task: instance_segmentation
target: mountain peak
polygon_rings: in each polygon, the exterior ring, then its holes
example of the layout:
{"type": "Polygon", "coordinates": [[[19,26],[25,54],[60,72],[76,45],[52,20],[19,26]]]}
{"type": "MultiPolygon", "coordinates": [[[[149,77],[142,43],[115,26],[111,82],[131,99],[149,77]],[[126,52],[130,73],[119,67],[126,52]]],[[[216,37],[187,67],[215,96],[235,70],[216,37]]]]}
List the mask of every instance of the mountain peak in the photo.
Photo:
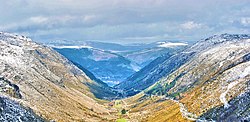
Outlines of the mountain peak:
{"type": "Polygon", "coordinates": [[[195,44],[191,46],[192,47],[186,50],[188,52],[192,52],[196,51],[195,52],[211,48],[215,46],[219,46],[223,44],[236,43],[242,40],[250,39],[250,35],[248,34],[230,34],[224,33],[226,34],[214,35],[212,36],[201,40],[195,44]]]}
{"type": "Polygon", "coordinates": [[[223,33],[225,34],[215,35],[210,37],[203,40],[205,41],[216,44],[225,42],[235,40],[235,41],[243,39],[249,39],[250,37],[250,35],[246,34],[233,34],[223,33]]]}
{"type": "Polygon", "coordinates": [[[25,45],[31,45],[32,43],[35,44],[31,39],[25,36],[21,35],[17,35],[9,33],[4,32],[0,32],[0,40],[9,44],[14,45],[12,46],[17,46],[21,47],[25,45]]]}

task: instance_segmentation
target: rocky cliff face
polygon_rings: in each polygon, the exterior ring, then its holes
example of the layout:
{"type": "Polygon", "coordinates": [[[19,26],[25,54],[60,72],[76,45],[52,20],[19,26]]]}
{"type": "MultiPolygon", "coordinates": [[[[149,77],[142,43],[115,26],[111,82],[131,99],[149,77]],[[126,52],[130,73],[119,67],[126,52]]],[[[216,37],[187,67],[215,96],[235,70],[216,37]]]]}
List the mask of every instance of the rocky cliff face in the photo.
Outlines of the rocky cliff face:
{"type": "Polygon", "coordinates": [[[10,98],[17,99],[23,106],[31,108],[37,114],[49,120],[66,121],[78,121],[83,120],[96,121],[106,119],[105,116],[109,111],[93,99],[100,98],[115,97],[116,95],[111,89],[102,83],[91,80],[87,75],[62,56],[52,49],[35,43],[30,39],[26,37],[7,33],[2,33],[1,31],[0,36],[0,89],[0,93],[10,98]],[[100,114],[104,114],[101,117],[100,114]]]}

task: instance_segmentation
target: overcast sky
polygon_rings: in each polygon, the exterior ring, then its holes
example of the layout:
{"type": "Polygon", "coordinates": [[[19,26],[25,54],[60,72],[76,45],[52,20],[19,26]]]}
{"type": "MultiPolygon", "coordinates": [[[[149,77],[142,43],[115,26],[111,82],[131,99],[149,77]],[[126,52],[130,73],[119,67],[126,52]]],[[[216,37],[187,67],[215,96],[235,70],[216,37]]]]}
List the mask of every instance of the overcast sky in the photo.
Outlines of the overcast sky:
{"type": "Polygon", "coordinates": [[[23,34],[30,37],[34,40],[41,42],[47,42],[59,40],[84,40],[96,40],[100,41],[124,43],[145,42],[168,40],[193,40],[195,41],[215,34],[228,33],[250,33],[250,0],[0,0],[0,31],[12,32],[14,33],[23,34]]]}

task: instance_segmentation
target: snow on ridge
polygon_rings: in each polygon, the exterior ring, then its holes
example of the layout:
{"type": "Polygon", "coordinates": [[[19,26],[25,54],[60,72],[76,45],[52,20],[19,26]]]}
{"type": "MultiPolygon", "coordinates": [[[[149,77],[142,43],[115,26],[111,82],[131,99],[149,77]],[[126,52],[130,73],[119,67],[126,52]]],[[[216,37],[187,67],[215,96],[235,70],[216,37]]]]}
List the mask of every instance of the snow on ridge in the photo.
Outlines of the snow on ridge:
{"type": "Polygon", "coordinates": [[[49,45],[50,47],[62,49],[66,48],[71,49],[75,49],[88,48],[93,48],[93,47],[85,45],[77,46],[59,46],[49,45]]]}
{"type": "Polygon", "coordinates": [[[250,39],[250,35],[246,34],[222,34],[220,35],[215,35],[205,39],[203,40],[210,42],[217,43],[221,43],[230,41],[234,40],[232,41],[238,41],[244,39],[250,39]]]}
{"type": "Polygon", "coordinates": [[[246,67],[242,74],[241,73],[240,78],[243,78],[250,74],[250,66],[246,67]]]}
{"type": "Polygon", "coordinates": [[[165,41],[161,42],[157,42],[157,44],[163,44],[168,42],[163,42],[165,41]]]}
{"type": "Polygon", "coordinates": [[[158,47],[166,47],[166,48],[178,46],[186,46],[189,44],[185,43],[181,43],[177,42],[178,43],[168,42],[159,42],[160,46],[159,44],[158,47]]]}
{"type": "Polygon", "coordinates": [[[27,45],[26,46],[30,45],[31,47],[31,45],[34,46],[37,44],[31,40],[33,39],[31,39],[27,37],[22,35],[12,34],[13,33],[0,32],[0,41],[2,41],[9,44],[17,46],[23,46],[27,45]]]}
{"type": "Polygon", "coordinates": [[[141,67],[135,64],[130,64],[131,68],[135,71],[138,72],[141,68],[141,67]]]}
{"type": "Polygon", "coordinates": [[[240,82],[238,81],[234,81],[236,82],[230,82],[232,83],[228,84],[226,91],[221,94],[220,97],[220,101],[224,104],[224,108],[226,108],[230,107],[230,106],[226,98],[226,95],[230,90],[232,88],[240,82]]]}
{"type": "MultiPolygon", "coordinates": [[[[230,106],[226,98],[227,93],[231,90],[229,89],[231,89],[239,83],[241,82],[239,81],[235,81],[230,83],[227,85],[226,91],[221,94],[220,97],[220,101],[223,103],[225,108],[228,108],[230,106]]],[[[243,72],[239,75],[239,78],[243,78],[250,74],[250,66],[249,66],[245,68],[243,72]]]]}

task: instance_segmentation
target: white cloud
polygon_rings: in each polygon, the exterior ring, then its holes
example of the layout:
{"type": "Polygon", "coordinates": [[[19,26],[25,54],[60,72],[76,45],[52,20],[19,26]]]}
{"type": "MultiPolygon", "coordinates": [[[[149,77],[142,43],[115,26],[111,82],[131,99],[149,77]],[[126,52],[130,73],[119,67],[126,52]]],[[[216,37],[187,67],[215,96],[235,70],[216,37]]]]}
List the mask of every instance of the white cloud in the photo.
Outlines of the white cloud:
{"type": "Polygon", "coordinates": [[[194,29],[198,29],[202,27],[203,25],[199,23],[195,23],[194,21],[189,21],[187,22],[186,22],[180,25],[182,27],[180,28],[186,29],[190,29],[188,30],[194,29]]]}
{"type": "Polygon", "coordinates": [[[48,18],[43,16],[36,16],[34,17],[30,17],[29,19],[31,22],[39,24],[44,23],[48,21],[48,18]]]}
{"type": "Polygon", "coordinates": [[[250,17],[243,17],[243,19],[242,17],[240,21],[243,26],[250,26],[250,17]]]}
{"type": "Polygon", "coordinates": [[[250,1],[248,0],[196,0],[141,0],[105,0],[105,2],[102,0],[52,0],[0,0],[0,18],[0,31],[5,31],[19,33],[28,33],[34,40],[49,41],[56,39],[67,40],[124,40],[128,42],[138,41],[155,41],[171,39],[196,40],[216,33],[227,32],[232,32],[236,33],[245,32],[249,32],[249,21],[250,1]],[[229,21],[230,18],[232,22],[229,21]]]}
{"type": "Polygon", "coordinates": [[[98,17],[95,15],[87,15],[83,17],[83,20],[86,22],[88,22],[93,20],[98,17]]]}

